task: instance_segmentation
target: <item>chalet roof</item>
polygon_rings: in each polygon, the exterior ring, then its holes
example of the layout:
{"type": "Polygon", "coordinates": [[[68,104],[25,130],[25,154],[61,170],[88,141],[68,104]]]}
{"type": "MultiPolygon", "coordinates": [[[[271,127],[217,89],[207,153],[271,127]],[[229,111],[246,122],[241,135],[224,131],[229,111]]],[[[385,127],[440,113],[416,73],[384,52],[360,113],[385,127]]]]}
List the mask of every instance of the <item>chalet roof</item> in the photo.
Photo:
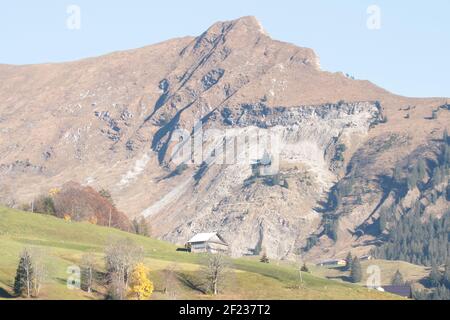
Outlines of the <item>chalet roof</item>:
{"type": "Polygon", "coordinates": [[[346,261],[345,259],[331,259],[329,260],[325,260],[320,262],[320,264],[335,263],[346,261]]]}
{"type": "Polygon", "coordinates": [[[207,242],[209,241],[222,243],[226,245],[226,243],[224,240],[218,233],[214,232],[212,233],[201,233],[197,234],[191,238],[188,242],[189,243],[207,242]]]}

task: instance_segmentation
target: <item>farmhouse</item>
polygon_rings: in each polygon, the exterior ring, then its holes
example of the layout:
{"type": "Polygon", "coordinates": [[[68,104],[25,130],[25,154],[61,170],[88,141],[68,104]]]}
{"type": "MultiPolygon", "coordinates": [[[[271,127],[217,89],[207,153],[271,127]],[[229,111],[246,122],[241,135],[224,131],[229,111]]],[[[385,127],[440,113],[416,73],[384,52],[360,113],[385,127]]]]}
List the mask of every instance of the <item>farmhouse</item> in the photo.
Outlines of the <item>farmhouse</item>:
{"type": "Polygon", "coordinates": [[[324,266],[331,267],[346,266],[347,264],[347,263],[345,259],[336,259],[334,260],[329,260],[323,261],[318,264],[318,266],[324,266]]]}
{"type": "Polygon", "coordinates": [[[196,253],[213,253],[228,252],[228,245],[218,233],[214,232],[212,233],[201,233],[197,234],[188,241],[187,244],[191,252],[196,253]]]}

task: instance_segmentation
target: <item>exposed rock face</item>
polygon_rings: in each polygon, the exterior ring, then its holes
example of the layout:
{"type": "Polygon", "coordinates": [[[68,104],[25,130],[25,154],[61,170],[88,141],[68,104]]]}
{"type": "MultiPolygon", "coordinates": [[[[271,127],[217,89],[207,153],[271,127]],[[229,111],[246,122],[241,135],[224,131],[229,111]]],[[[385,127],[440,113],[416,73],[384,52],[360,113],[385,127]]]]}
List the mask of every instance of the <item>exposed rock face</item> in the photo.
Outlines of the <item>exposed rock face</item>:
{"type": "Polygon", "coordinates": [[[352,232],[376,213],[385,197],[380,176],[391,175],[394,167],[434,139],[438,139],[450,122],[446,99],[413,99],[396,96],[368,82],[350,79],[341,74],[322,71],[317,55],[311,50],[271,39],[254,17],[245,17],[234,21],[216,23],[200,36],[176,39],[140,49],[70,63],[27,66],[0,65],[0,200],[14,206],[29,201],[42,192],[71,180],[98,188],[109,188],[119,209],[132,216],[142,214],[149,218],[156,236],[182,244],[196,232],[220,231],[230,244],[234,255],[257,254],[264,248],[271,257],[289,258],[306,246],[307,239],[315,234],[321,240],[307,253],[313,258],[345,255],[351,246],[361,245],[358,250],[370,250],[369,238],[360,239],[352,232]],[[342,215],[337,242],[331,241],[323,231],[325,212],[322,206],[328,201],[330,188],[351,178],[357,179],[361,190],[373,190],[361,194],[362,202],[349,197],[332,214],[342,215]],[[268,144],[249,143],[249,149],[239,149],[238,138],[262,137],[275,138],[268,144]],[[189,141],[195,145],[192,161],[181,163],[177,157],[189,141]],[[437,108],[437,119],[428,119],[437,108]]]}
{"type": "MultiPolygon", "coordinates": [[[[269,108],[262,104],[238,106],[234,111],[222,112],[222,119],[213,119],[226,125],[223,131],[215,130],[213,137],[205,133],[208,138],[204,143],[205,154],[215,154],[215,158],[210,158],[195,186],[191,177],[186,176],[187,181],[191,179],[194,192],[187,188],[180,192],[178,201],[186,204],[181,208],[156,205],[157,209],[150,209],[154,223],[159,230],[164,230],[167,220],[179,221],[174,230],[164,235],[165,239],[180,243],[194,231],[217,230],[228,240],[234,255],[251,254],[259,254],[263,247],[270,256],[283,258],[291,257],[306,245],[306,241],[311,232],[319,227],[321,220],[320,214],[314,208],[319,200],[326,196],[326,192],[337,178],[332,169],[336,145],[350,143],[355,138],[367,135],[370,126],[376,123],[382,117],[376,103],[356,103],[351,104],[296,107],[286,108],[269,108]],[[259,131],[259,136],[269,135],[278,137],[279,144],[277,148],[269,151],[277,153],[278,161],[276,171],[268,176],[255,177],[250,164],[244,161],[226,162],[221,159],[223,152],[217,151],[224,146],[216,142],[225,141],[225,151],[238,144],[239,138],[253,130],[259,131]],[[267,181],[275,176],[281,181],[274,184],[267,181]]],[[[267,150],[263,144],[253,155],[260,160],[267,150]]],[[[244,159],[241,154],[235,154],[236,159],[244,159]]],[[[239,152],[244,153],[249,150],[244,148],[239,152]]]]}

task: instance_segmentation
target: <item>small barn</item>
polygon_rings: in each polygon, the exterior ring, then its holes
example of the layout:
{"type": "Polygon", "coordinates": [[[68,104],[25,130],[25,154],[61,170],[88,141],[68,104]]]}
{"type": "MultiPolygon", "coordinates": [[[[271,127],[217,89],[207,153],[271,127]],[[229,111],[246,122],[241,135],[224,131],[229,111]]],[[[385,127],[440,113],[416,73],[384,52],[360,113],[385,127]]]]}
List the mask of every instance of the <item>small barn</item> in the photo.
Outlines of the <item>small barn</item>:
{"type": "Polygon", "coordinates": [[[316,265],[319,265],[317,266],[330,267],[336,267],[345,266],[347,265],[347,261],[344,259],[332,259],[334,260],[329,260],[323,261],[316,265]]]}
{"type": "Polygon", "coordinates": [[[212,233],[201,233],[197,234],[188,241],[187,244],[191,252],[196,253],[223,253],[228,251],[229,246],[225,241],[216,231],[212,233]]]}

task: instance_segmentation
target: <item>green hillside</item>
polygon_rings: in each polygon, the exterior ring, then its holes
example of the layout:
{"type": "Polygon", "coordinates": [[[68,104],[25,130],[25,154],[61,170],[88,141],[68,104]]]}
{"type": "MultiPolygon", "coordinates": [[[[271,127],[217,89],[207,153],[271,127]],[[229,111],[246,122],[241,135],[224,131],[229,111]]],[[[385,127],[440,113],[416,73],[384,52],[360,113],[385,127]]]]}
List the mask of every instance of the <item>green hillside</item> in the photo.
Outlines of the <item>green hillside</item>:
{"type": "Polygon", "coordinates": [[[303,284],[298,288],[298,273],[292,265],[274,261],[269,264],[264,264],[255,259],[231,259],[231,268],[223,293],[216,297],[206,295],[196,289],[193,283],[200,280],[198,270],[202,267],[203,256],[176,251],[177,246],[160,241],[86,223],[69,222],[49,216],[23,212],[0,207],[0,299],[11,299],[12,287],[19,256],[24,247],[38,247],[44,252],[48,274],[40,299],[103,299],[104,287],[98,284],[94,293],[88,294],[79,290],[69,290],[66,285],[67,267],[79,264],[84,253],[93,252],[97,258],[97,268],[99,272],[104,271],[103,251],[108,242],[119,238],[130,238],[145,249],[145,263],[151,270],[150,276],[155,285],[155,290],[151,299],[167,299],[171,298],[184,299],[322,299],[390,299],[398,297],[364,288],[303,273],[303,284]],[[171,296],[162,291],[167,284],[167,269],[174,270],[175,281],[171,282],[171,296]]]}

